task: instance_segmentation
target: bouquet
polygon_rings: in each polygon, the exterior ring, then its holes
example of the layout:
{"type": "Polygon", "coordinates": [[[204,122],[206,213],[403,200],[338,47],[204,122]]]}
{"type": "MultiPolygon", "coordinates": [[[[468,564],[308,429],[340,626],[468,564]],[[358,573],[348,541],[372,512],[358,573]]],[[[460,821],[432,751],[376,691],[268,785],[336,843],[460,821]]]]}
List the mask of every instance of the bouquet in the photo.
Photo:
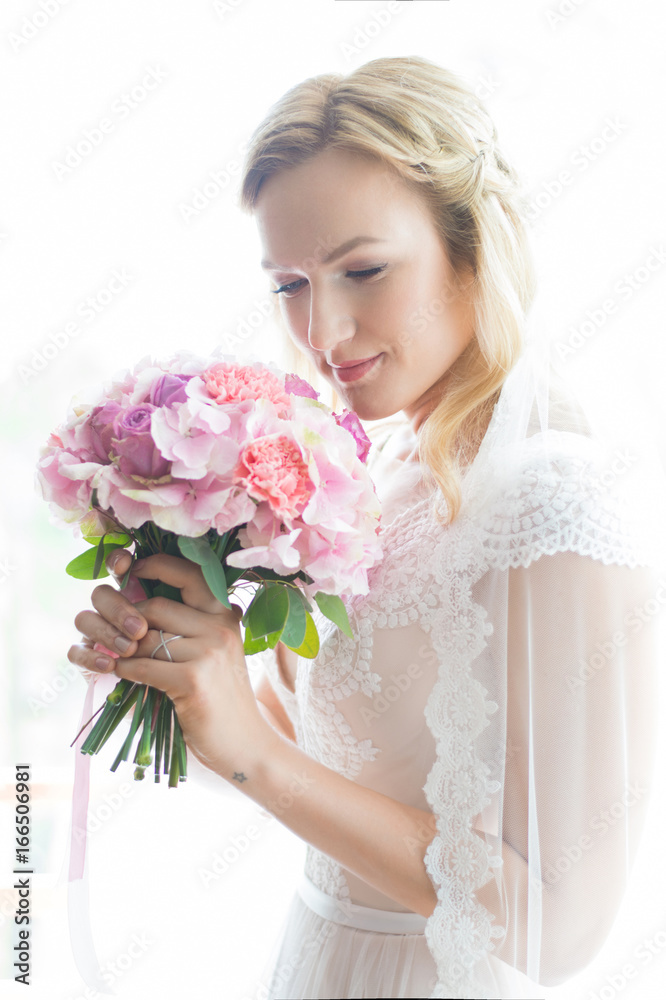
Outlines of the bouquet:
{"type": "MultiPolygon", "coordinates": [[[[314,600],[320,612],[353,638],[342,596],[368,593],[367,570],[381,558],[378,499],[365,464],[370,443],[353,411],[333,414],[308,382],[261,362],[245,363],[218,353],[207,359],[183,352],[160,363],[145,357],[133,370],[120,373],[99,391],[94,402],[72,404],[67,418],[42,448],[37,473],[38,486],[59,524],[72,525],[90,547],[66,566],[69,575],[88,580],[106,576],[105,559],[114,548],[129,548],[138,559],[160,552],[186,557],[199,565],[213,595],[228,608],[230,595],[244,587],[255,591],[242,618],[245,653],[251,655],[282,642],[301,656],[312,659],[319,650],[319,637],[312,614],[314,600]]],[[[125,716],[132,712],[129,730],[111,769],[127,760],[138,737],[134,758],[136,780],[154,762],[155,781],[168,772],[170,788],[186,778],[186,749],[172,701],[161,691],[122,679],[106,699],[99,718],[81,746],[82,753],[96,754],[125,716]]],[[[158,581],[141,580],[145,595],[181,600],[180,591],[158,581]]]]}

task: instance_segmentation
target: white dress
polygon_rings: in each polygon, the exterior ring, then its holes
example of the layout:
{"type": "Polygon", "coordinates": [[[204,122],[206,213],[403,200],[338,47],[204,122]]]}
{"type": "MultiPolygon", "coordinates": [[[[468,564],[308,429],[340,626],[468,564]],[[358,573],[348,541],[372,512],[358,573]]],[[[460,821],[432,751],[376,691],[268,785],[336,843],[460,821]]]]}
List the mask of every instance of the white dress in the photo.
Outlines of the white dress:
{"type": "Polygon", "coordinates": [[[627,616],[654,595],[659,584],[621,493],[627,483],[604,480],[605,464],[587,434],[529,407],[518,428],[512,401],[524,394],[532,371],[525,359],[510,373],[477,457],[464,481],[462,514],[448,527],[436,521],[433,500],[440,490],[420,473],[412,427],[401,414],[367,428],[374,442],[367,463],[382,504],[383,560],[369,572],[369,592],[346,601],[354,642],[316,610],[321,646],[316,660],[299,659],[294,694],[283,684],[273,652],[259,654],[306,753],[347,778],[437,816],[439,834],[429,843],[424,862],[439,899],[430,918],[412,913],[309,844],[302,878],[256,992],[256,999],[387,997],[584,997],[581,983],[605,984],[594,962],[609,940],[646,826],[646,808],[664,791],[652,769],[656,751],[656,668],[661,656],[654,615],[632,631],[627,616]],[[475,894],[494,881],[498,902],[493,913],[475,894]]]}

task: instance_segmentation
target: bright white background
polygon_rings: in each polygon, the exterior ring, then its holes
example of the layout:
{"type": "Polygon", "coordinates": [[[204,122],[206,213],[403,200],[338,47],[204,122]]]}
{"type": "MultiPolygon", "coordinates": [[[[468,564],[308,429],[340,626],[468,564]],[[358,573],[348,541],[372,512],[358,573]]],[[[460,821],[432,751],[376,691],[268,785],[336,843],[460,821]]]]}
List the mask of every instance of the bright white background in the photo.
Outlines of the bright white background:
{"type": "MultiPolygon", "coordinates": [[[[77,637],[71,619],[87,602],[88,586],[64,576],[64,567],[82,544],[49,524],[46,506],[34,495],[33,470],[40,445],[63,417],[71,396],[150,352],[158,356],[184,346],[205,353],[219,343],[283,363],[279,334],[260,311],[268,296],[252,220],[237,209],[235,175],[241,145],[281,93],[309,75],[350,71],[369,59],[389,55],[423,55],[463,75],[485,99],[498,127],[501,147],[523,175],[534,204],[533,234],[542,279],[538,311],[556,339],[565,342],[611,298],[617,309],[595,325],[564,362],[632,409],[641,401],[657,429],[664,422],[664,263],[646,276],[640,269],[656,249],[666,250],[663,185],[665,72],[662,7],[652,0],[416,0],[397,3],[348,0],[123,0],[4,2],[0,14],[0,133],[2,137],[0,232],[0,391],[3,449],[0,530],[0,592],[4,639],[0,733],[2,781],[11,782],[15,762],[30,761],[33,773],[33,984],[31,996],[74,1000],[87,995],[69,948],[65,888],[56,884],[64,856],[73,768],[70,743],[78,727],[85,684],[69,673],[65,650],[77,637]],[[106,117],[109,131],[78,163],[67,153],[106,117]],[[135,92],[133,108],[121,113],[119,102],[148,75],[153,90],[135,92]],[[115,271],[127,276],[118,294],[105,293],[115,271]],[[636,289],[628,296],[616,287],[636,271],[636,289]],[[600,139],[609,120],[616,123],[614,140],[600,139]],[[557,190],[560,171],[568,169],[571,182],[557,190]]],[[[92,766],[90,858],[92,926],[101,963],[116,963],[115,989],[123,997],[249,998],[265,964],[303,862],[303,845],[276,821],[270,822],[235,788],[208,788],[195,779],[178,789],[131,782],[131,770],[114,776],[102,755],[92,766]],[[201,874],[224,852],[234,861],[205,887],[201,874]],[[138,958],[127,958],[134,934],[146,941],[138,958]]],[[[0,980],[13,978],[12,792],[7,786],[0,810],[0,980]]],[[[23,996],[17,985],[0,981],[0,996],[23,996]]]]}

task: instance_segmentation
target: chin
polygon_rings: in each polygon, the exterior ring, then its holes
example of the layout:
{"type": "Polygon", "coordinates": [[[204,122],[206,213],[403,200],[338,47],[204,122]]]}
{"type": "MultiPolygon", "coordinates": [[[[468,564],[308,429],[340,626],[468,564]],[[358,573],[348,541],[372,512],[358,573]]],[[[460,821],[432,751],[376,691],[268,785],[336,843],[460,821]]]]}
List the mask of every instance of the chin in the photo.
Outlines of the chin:
{"type": "Polygon", "coordinates": [[[383,419],[392,416],[400,411],[400,407],[393,404],[382,404],[377,401],[371,401],[359,400],[357,405],[353,405],[345,401],[344,405],[349,409],[352,409],[361,420],[366,421],[373,421],[383,419]]]}

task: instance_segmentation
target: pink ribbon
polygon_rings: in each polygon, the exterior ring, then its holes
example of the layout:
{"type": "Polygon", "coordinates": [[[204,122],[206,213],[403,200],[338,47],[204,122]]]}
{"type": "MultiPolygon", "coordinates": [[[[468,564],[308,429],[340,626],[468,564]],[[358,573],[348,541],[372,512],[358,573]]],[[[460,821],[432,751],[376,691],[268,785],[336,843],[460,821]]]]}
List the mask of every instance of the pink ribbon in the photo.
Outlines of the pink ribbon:
{"type": "MultiPolygon", "coordinates": [[[[87,735],[87,725],[77,739],[74,745],[75,754],[74,777],[70,839],[69,873],[68,882],[84,878],[87,843],[87,823],[89,796],[90,755],[81,753],[80,748],[87,735]]],[[[94,693],[97,675],[89,677],[79,728],[93,715],[94,693]]]]}
{"type": "MultiPolygon", "coordinates": [[[[83,981],[94,990],[107,995],[116,995],[115,990],[109,989],[104,980],[95,949],[89,915],[89,890],[87,874],[87,826],[89,795],[90,755],[81,753],[80,748],[90,730],[86,725],[74,744],[75,757],[73,794],[69,843],[68,886],[68,915],[71,947],[74,960],[83,981]]],[[[94,709],[94,694],[99,675],[93,674],[89,678],[79,729],[92,717],[94,709]]],[[[61,884],[64,866],[59,880],[61,884]]]]}

